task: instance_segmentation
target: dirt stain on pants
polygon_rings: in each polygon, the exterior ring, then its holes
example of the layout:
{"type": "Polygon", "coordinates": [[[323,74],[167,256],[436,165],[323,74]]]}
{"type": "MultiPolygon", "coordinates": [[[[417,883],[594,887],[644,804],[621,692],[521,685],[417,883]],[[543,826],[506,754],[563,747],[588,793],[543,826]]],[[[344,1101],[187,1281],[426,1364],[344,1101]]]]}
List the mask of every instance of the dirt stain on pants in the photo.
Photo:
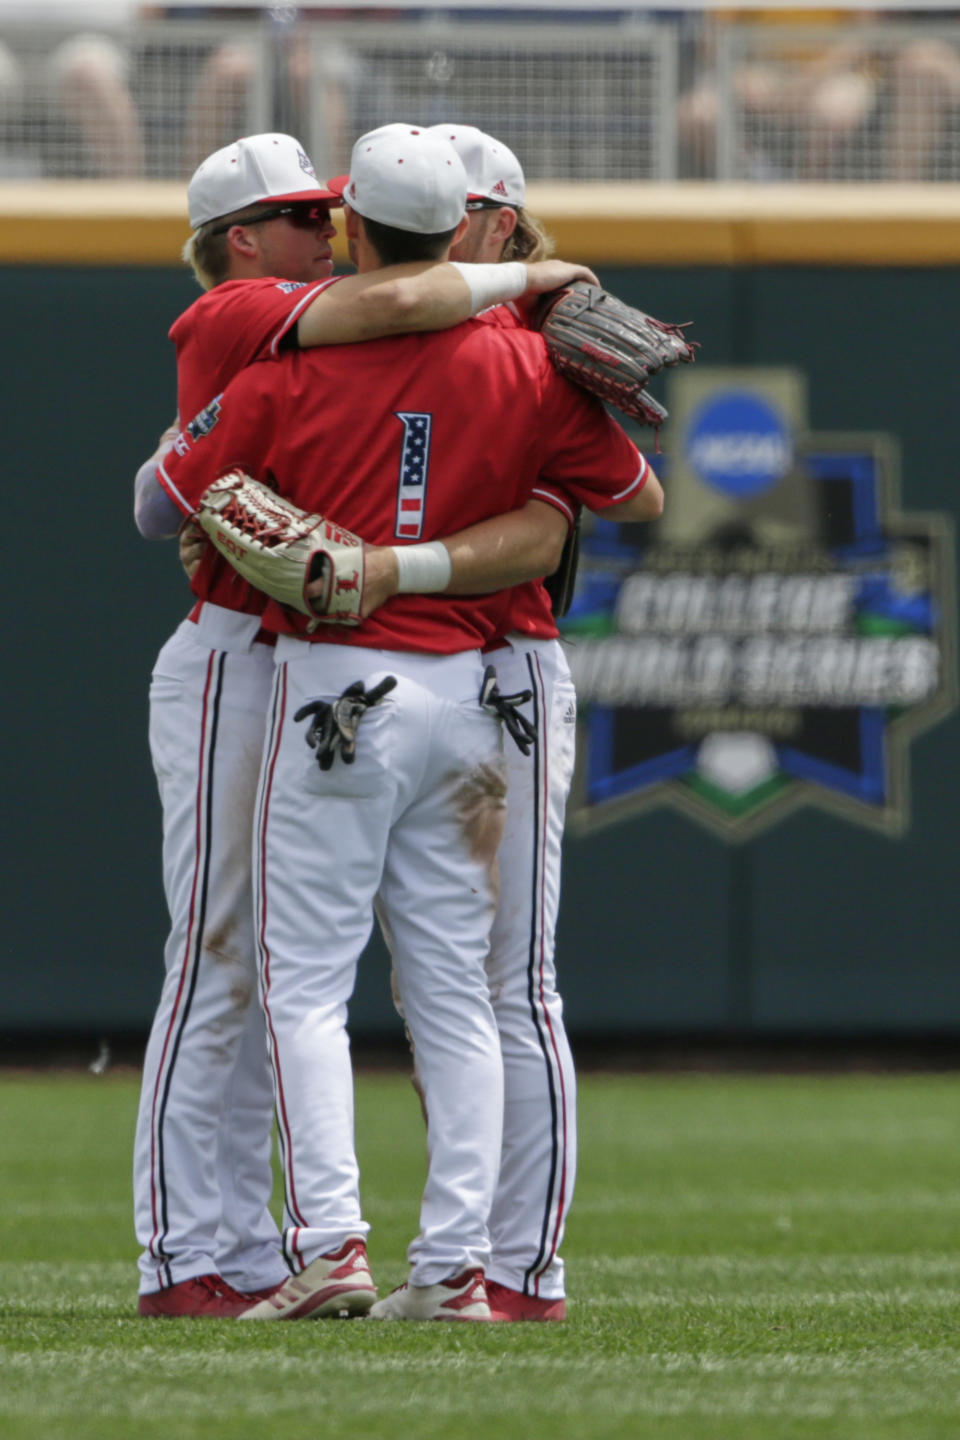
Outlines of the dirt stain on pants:
{"type": "Polygon", "coordinates": [[[492,878],[496,883],[496,856],[503,834],[506,816],[507,775],[505,762],[497,760],[480,764],[468,775],[461,779],[455,790],[455,802],[463,833],[471,858],[488,866],[492,878]]]}

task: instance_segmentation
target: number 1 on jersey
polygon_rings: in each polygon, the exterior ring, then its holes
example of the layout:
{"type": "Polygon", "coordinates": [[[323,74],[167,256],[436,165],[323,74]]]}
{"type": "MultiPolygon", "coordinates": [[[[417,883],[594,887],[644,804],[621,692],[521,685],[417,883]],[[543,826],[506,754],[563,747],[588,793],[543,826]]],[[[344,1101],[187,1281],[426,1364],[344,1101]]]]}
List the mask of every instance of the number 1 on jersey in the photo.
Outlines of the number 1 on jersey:
{"type": "Polygon", "coordinates": [[[432,414],[417,412],[394,412],[403,425],[403,438],[399,471],[397,516],[395,533],[398,538],[417,539],[421,536],[424,518],[432,422],[432,414]]]}

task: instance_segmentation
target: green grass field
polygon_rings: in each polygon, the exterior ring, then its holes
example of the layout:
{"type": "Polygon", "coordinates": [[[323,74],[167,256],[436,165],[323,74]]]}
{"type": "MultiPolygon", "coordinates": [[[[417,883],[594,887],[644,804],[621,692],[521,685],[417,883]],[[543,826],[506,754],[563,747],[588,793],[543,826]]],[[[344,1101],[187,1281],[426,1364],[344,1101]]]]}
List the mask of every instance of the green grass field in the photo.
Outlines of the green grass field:
{"type": "MultiPolygon", "coordinates": [[[[299,1440],[326,1436],[381,1440],[520,1440],[646,1440],[956,1440],[960,1433],[960,1077],[586,1077],[581,1090],[581,1173],[566,1245],[571,1316],[564,1326],[417,1326],[335,1321],[246,1327],[230,1321],[148,1322],[135,1318],[136,1249],[131,1232],[129,1162],[138,1081],[132,1074],[0,1074],[0,1434],[4,1439],[146,1440],[299,1440]]],[[[422,1141],[417,1104],[403,1077],[375,1075],[360,1079],[357,1120],[373,1268],[382,1291],[402,1280],[422,1176],[422,1141]]]]}

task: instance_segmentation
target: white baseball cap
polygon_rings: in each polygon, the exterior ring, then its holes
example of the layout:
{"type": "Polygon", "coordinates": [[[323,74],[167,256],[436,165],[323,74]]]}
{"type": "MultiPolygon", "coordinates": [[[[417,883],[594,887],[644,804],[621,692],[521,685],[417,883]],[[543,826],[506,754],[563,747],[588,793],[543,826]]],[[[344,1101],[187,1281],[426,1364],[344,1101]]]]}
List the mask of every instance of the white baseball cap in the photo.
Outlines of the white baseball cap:
{"type": "Polygon", "coordinates": [[[463,162],[468,178],[468,200],[489,200],[506,206],[521,207],[525,202],[525,180],[522,168],[514,153],[500,141],[473,126],[449,123],[433,125],[428,133],[445,138],[454,148],[463,162]]]}
{"type": "Polygon", "coordinates": [[[196,170],[188,185],[188,208],[190,223],[194,229],[212,220],[262,202],[298,201],[339,204],[339,197],[320,184],[306,152],[294,137],[280,133],[265,133],[242,138],[208,156],[196,170]]]}
{"type": "Polygon", "coordinates": [[[328,181],[331,189],[361,216],[407,232],[435,235],[455,228],[465,213],[467,194],[467,174],[457,153],[445,140],[421,127],[398,123],[383,126],[362,136],[353,147],[349,174],[328,181]]]}

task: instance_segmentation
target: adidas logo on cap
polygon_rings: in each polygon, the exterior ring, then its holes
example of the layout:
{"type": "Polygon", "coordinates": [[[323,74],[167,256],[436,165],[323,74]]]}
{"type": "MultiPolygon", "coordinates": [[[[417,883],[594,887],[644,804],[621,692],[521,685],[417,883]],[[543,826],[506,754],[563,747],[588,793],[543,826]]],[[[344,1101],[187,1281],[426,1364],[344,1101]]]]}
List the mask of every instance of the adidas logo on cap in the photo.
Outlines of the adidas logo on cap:
{"type": "Polygon", "coordinates": [[[506,144],[472,126],[446,123],[431,127],[431,131],[451,144],[462,160],[468,177],[468,194],[475,201],[490,200],[499,205],[522,207],[525,203],[525,183],[522,169],[516,157],[506,144]]]}

